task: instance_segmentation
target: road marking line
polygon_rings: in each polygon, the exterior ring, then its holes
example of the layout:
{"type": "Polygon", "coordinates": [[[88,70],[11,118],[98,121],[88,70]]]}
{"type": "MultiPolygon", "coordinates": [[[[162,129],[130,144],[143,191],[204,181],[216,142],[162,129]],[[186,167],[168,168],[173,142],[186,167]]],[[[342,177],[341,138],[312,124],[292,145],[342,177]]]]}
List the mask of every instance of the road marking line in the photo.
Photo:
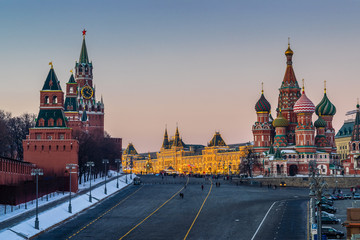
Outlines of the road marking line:
{"type": "MultiPolygon", "coordinates": [[[[127,236],[129,234],[144,222],[154,214],[161,208],[171,200],[185,188],[183,187],[170,198],[166,201],[154,211],[140,222],[131,229],[124,235],[120,238],[118,239],[120,240],[127,236]]],[[[185,185],[187,185],[189,181],[189,176],[187,180],[187,181],[185,185]]]]}
{"type": "Polygon", "coordinates": [[[191,225],[184,238],[184,240],[188,237],[188,235],[190,232],[200,213],[201,212],[204,205],[211,192],[212,188],[212,184],[213,186],[211,179],[209,179],[211,183],[211,186],[207,195],[200,208],[196,216],[191,225]]]}
{"type": "Polygon", "coordinates": [[[275,201],[271,206],[264,217],[260,224],[255,233],[251,239],[251,240],[255,240],[254,239],[261,227],[267,216],[274,205],[277,201],[275,201]]]}
{"type": "Polygon", "coordinates": [[[111,210],[112,210],[116,207],[118,206],[133,195],[137,192],[145,186],[140,187],[138,190],[137,190],[118,203],[111,208],[111,209],[104,213],[94,220],[92,221],[88,224],[82,228],[77,232],[67,238],[66,240],[70,239],[78,234],[90,225],[97,221],[98,220],[106,214],[111,210]]]}

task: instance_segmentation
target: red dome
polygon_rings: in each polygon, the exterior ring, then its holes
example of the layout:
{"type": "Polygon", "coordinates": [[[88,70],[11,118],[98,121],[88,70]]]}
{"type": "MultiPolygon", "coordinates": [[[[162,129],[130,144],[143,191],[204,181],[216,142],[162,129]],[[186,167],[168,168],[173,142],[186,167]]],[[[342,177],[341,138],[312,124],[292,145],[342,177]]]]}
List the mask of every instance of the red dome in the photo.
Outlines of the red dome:
{"type": "Polygon", "coordinates": [[[303,92],[302,96],[298,99],[293,108],[295,113],[314,113],[315,111],[315,106],[310,99],[306,96],[305,92],[303,92]]]}

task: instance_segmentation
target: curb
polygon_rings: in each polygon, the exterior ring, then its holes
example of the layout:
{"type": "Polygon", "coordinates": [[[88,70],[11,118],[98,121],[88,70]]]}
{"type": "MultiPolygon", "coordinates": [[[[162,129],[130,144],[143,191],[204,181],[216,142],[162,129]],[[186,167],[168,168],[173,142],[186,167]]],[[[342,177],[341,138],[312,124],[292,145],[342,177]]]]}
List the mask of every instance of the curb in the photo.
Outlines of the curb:
{"type": "Polygon", "coordinates": [[[50,230],[76,217],[80,214],[92,207],[100,203],[109,198],[120,191],[125,189],[132,185],[131,183],[129,184],[123,188],[122,188],[117,191],[116,191],[110,195],[91,205],[77,213],[63,220],[62,221],[55,224],[43,230],[35,235],[32,236],[26,239],[33,239],[38,236],[45,232],[50,230]]]}

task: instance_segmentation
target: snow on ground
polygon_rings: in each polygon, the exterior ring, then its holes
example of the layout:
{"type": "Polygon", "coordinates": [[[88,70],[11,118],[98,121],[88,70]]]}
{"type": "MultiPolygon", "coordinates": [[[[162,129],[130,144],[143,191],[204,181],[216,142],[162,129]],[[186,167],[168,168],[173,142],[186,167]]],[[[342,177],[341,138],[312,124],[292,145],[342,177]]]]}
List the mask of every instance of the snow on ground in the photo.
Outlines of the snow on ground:
{"type": "MultiPolygon", "coordinates": [[[[121,176],[123,177],[119,177],[119,189],[115,187],[117,180],[115,179],[107,183],[107,195],[104,194],[104,185],[98,187],[92,190],[92,203],[89,202],[89,195],[87,194],[75,197],[71,200],[72,206],[72,213],[69,213],[68,210],[69,203],[66,202],[46,211],[39,214],[39,223],[40,229],[38,230],[34,228],[35,216],[16,225],[7,230],[0,232],[0,239],[21,239],[28,238],[35,235],[44,230],[58,223],[95,204],[99,201],[105,198],[114,193],[127,185],[125,182],[125,176],[121,176]]],[[[132,181],[128,175],[128,183],[129,185],[132,181]]],[[[133,173],[133,179],[135,176],[133,173]]]]}
{"type": "MultiPolygon", "coordinates": [[[[17,205],[12,207],[11,211],[11,206],[7,205],[1,205],[0,203],[0,223],[5,220],[10,219],[33,209],[36,207],[36,202],[37,201],[33,200],[26,203],[27,207],[27,209],[25,209],[25,203],[17,205]],[[5,212],[5,207],[6,209],[6,215],[5,212]]],[[[53,193],[47,195],[48,199],[46,199],[46,195],[43,195],[45,196],[39,198],[38,203],[39,206],[45,205],[53,201],[60,199],[65,198],[69,196],[69,192],[62,193],[64,192],[57,192],[53,193]]],[[[92,186],[101,182],[105,181],[105,177],[99,177],[97,178],[92,180],[91,182],[92,186]]],[[[79,184],[79,191],[84,189],[88,189],[90,186],[89,180],[85,183],[79,184]]],[[[108,175],[109,179],[111,177],[116,176],[117,172],[115,171],[109,170],[108,175]]],[[[120,182],[120,177],[119,180],[120,182]]]]}

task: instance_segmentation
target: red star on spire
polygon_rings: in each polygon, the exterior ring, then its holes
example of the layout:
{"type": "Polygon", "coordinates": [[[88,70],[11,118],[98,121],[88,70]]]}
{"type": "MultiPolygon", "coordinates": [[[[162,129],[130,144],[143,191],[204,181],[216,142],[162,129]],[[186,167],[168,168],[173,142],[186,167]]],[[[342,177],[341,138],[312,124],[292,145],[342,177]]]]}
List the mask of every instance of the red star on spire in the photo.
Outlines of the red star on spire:
{"type": "Polygon", "coordinates": [[[84,36],[85,36],[87,31],[85,29],[82,31],[83,35],[84,36]]]}

